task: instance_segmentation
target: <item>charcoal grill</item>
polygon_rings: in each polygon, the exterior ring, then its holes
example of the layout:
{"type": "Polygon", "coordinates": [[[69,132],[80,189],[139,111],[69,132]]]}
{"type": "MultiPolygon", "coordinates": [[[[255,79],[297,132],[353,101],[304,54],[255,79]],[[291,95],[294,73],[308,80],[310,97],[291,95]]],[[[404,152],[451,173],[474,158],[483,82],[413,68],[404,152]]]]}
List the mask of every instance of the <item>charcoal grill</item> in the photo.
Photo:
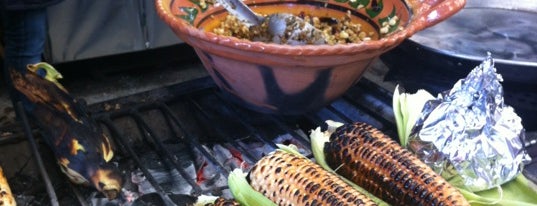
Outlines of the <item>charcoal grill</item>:
{"type": "MultiPolygon", "coordinates": [[[[275,149],[277,144],[297,144],[305,154],[311,154],[307,135],[310,130],[318,126],[326,127],[324,121],[329,119],[344,122],[362,121],[373,125],[392,137],[396,137],[395,123],[391,106],[392,93],[366,78],[362,79],[343,96],[321,110],[298,116],[282,116],[270,114],[262,114],[245,109],[232,103],[216,86],[210,78],[205,77],[117,99],[84,106],[114,141],[116,152],[115,160],[126,179],[123,200],[109,201],[91,189],[70,184],[51,162],[55,162],[48,149],[40,143],[39,138],[35,136],[25,115],[19,115],[26,136],[23,140],[29,144],[41,175],[41,182],[35,186],[41,193],[35,194],[20,193],[18,199],[30,205],[117,205],[131,198],[137,200],[131,205],[181,205],[193,201],[194,197],[202,194],[211,195],[230,195],[227,186],[221,183],[234,167],[247,167],[255,163],[267,151],[275,149]],[[232,164],[228,160],[238,159],[244,160],[243,164],[232,164]],[[200,174],[208,168],[212,168],[209,175],[200,174]],[[135,193],[144,187],[146,194],[135,193]],[[227,159],[221,157],[228,155],[232,157],[227,159]],[[225,148],[218,151],[214,148],[225,148]]],[[[537,172],[535,160],[526,170],[531,179],[537,172]]],[[[528,147],[532,156],[537,156],[537,147],[528,142],[528,147]]],[[[11,179],[11,183],[24,184],[25,178],[11,179]]],[[[535,139],[533,132],[528,132],[529,139],[535,139]]],[[[23,114],[22,107],[18,105],[19,114],[23,114]]],[[[7,144],[14,141],[1,141],[0,143],[7,144]]]]}

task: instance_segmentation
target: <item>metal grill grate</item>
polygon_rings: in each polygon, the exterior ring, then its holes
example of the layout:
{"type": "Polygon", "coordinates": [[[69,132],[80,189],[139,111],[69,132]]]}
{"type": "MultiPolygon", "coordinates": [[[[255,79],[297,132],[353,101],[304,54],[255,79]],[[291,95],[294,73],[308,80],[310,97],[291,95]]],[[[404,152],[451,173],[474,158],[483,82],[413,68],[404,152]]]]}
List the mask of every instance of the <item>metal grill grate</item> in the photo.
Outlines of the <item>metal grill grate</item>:
{"type": "MultiPolygon", "coordinates": [[[[217,183],[227,176],[234,167],[253,165],[263,154],[264,149],[256,150],[255,145],[271,150],[276,148],[277,143],[291,143],[301,145],[304,153],[309,155],[309,141],[306,134],[318,125],[325,126],[324,121],[330,119],[344,122],[365,121],[382,130],[395,138],[395,126],[391,106],[391,92],[384,90],[366,79],[362,80],[342,97],[320,111],[299,116],[282,116],[256,113],[229,102],[208,77],[94,105],[89,105],[88,109],[114,141],[116,148],[115,159],[127,179],[125,188],[135,190],[141,186],[133,184],[135,177],[143,177],[154,191],[152,196],[160,201],[179,205],[181,195],[194,196],[202,194],[225,195],[227,186],[217,183]],[[223,154],[213,148],[221,148],[231,152],[238,151],[246,165],[234,165],[222,159],[223,154]],[[204,166],[199,159],[214,170],[213,183],[208,180],[200,180],[199,174],[200,168],[204,166]],[[164,182],[158,172],[163,170],[168,178],[164,182]]],[[[104,205],[110,203],[103,199],[95,198],[94,193],[85,188],[72,186],[70,196],[81,205],[104,205]]],[[[49,194],[51,206],[60,204],[56,196],[67,195],[58,193],[54,182],[45,181],[49,194]]],[[[42,168],[43,179],[47,181],[50,172],[42,168]]],[[[33,137],[29,136],[31,145],[35,145],[33,137]]]]}

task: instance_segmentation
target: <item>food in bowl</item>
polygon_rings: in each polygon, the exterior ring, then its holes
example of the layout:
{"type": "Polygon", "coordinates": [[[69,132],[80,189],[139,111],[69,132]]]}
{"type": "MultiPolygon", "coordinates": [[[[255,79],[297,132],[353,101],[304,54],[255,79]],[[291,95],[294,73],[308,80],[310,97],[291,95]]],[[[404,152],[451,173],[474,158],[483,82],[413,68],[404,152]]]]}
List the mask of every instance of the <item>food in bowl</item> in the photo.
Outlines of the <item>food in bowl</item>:
{"type": "MultiPolygon", "coordinates": [[[[376,40],[379,38],[378,32],[373,30],[373,27],[362,26],[362,22],[353,21],[351,12],[349,9],[346,15],[338,18],[332,17],[324,17],[312,16],[301,11],[298,17],[303,19],[322,32],[326,43],[330,45],[353,43],[358,43],[363,41],[376,40]]],[[[235,16],[230,14],[218,24],[216,28],[212,29],[212,32],[220,35],[231,36],[243,39],[247,39],[253,41],[272,42],[272,37],[268,29],[268,22],[263,22],[262,24],[249,27],[241,21],[235,16]]],[[[385,24],[395,25],[397,22],[397,16],[393,16],[390,21],[385,24]]],[[[284,35],[281,42],[286,44],[286,39],[284,35]]],[[[290,28],[284,33],[290,33],[289,29],[294,29],[290,28]]]]}
{"type": "Polygon", "coordinates": [[[209,74],[225,96],[248,108],[262,112],[292,115],[315,111],[332,102],[358,81],[371,63],[382,54],[393,48],[415,33],[439,22],[459,11],[465,4],[465,0],[309,0],[244,0],[255,13],[266,15],[284,11],[297,16],[302,12],[309,16],[341,18],[351,12],[352,22],[361,22],[361,28],[365,31],[374,31],[378,36],[358,43],[310,45],[293,45],[268,43],[217,34],[212,31],[227,17],[228,13],[223,7],[203,0],[156,0],[157,13],[168,24],[181,40],[192,46],[209,74]]]}

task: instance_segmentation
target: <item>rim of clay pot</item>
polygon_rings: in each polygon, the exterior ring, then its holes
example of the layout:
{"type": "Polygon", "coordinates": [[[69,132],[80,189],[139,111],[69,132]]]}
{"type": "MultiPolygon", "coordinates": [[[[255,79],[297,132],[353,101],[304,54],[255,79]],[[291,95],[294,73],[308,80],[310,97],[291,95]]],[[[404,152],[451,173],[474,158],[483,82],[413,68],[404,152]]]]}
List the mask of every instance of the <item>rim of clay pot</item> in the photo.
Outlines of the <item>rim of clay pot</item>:
{"type": "MultiPolygon", "coordinates": [[[[185,20],[174,16],[167,7],[170,0],[156,0],[156,8],[159,15],[167,24],[173,28],[177,29],[184,34],[197,39],[222,46],[246,51],[285,55],[308,56],[325,55],[354,54],[359,52],[380,50],[383,51],[391,48],[417,32],[434,25],[453,15],[464,7],[466,0],[409,0],[405,1],[410,10],[411,16],[407,26],[403,28],[377,40],[373,40],[356,43],[329,45],[286,45],[251,41],[234,37],[218,35],[214,33],[201,30],[191,25],[185,20]]],[[[183,41],[190,43],[186,40],[183,41]]]]}

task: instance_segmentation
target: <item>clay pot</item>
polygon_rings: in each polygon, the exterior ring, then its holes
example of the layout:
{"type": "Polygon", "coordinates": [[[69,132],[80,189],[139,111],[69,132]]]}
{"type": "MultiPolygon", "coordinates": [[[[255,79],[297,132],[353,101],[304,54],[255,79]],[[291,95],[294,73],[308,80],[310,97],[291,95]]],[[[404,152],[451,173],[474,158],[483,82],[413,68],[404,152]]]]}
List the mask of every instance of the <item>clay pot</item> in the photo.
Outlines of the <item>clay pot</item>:
{"type": "Polygon", "coordinates": [[[396,46],[413,34],[446,19],[464,7],[465,0],[327,0],[320,1],[294,0],[245,0],[255,12],[264,13],[284,12],[298,14],[302,12],[312,16],[327,17],[341,16],[350,11],[354,19],[361,21],[363,26],[369,28],[380,38],[359,43],[331,45],[312,45],[296,46],[257,42],[213,34],[210,27],[224,18],[227,13],[221,6],[200,0],[156,0],[156,8],[160,16],[182,40],[193,47],[210,75],[221,89],[242,104],[259,111],[286,114],[300,114],[321,108],[340,96],[349,88],[358,81],[370,63],[380,55],[396,46]],[[395,17],[395,21],[388,22],[395,17]]]}

